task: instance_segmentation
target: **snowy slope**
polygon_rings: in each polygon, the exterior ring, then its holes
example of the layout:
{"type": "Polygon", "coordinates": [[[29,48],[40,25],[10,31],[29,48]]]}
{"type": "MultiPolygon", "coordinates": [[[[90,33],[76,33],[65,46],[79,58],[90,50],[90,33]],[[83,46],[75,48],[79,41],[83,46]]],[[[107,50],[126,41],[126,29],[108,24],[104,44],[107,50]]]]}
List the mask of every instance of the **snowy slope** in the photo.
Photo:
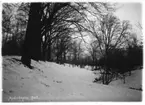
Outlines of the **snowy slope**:
{"type": "Polygon", "coordinates": [[[20,57],[16,56],[6,56],[4,57],[3,58],[3,101],[7,102],[10,101],[14,101],[12,102],[19,101],[140,101],[142,96],[140,91],[120,87],[108,86],[100,84],[93,83],[94,77],[95,79],[95,74],[91,71],[74,67],[74,68],[66,66],[55,64],[57,63],[47,62],[43,62],[41,61],[37,62],[32,60],[32,66],[34,66],[34,69],[30,69],[21,64],[20,59],[20,57]]]}
{"type": "Polygon", "coordinates": [[[125,87],[135,89],[139,89],[137,90],[142,89],[142,70],[134,70],[136,71],[132,71],[131,76],[126,76],[125,79],[126,83],[124,85],[123,80],[119,79],[119,80],[112,81],[109,85],[120,87],[125,87]]]}

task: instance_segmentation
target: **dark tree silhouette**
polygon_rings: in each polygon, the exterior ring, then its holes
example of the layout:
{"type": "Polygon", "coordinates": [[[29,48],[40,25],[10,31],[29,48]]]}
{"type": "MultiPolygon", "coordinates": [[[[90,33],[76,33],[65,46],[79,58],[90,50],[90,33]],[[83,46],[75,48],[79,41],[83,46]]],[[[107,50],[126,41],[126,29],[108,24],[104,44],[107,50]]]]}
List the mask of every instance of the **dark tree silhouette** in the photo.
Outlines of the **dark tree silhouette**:
{"type": "Polygon", "coordinates": [[[41,7],[41,3],[31,3],[30,8],[29,14],[29,18],[27,27],[25,39],[23,47],[23,51],[21,60],[23,64],[27,65],[28,67],[32,67],[30,66],[31,60],[31,59],[38,60],[40,59],[41,55],[41,17],[40,13],[41,7]]]}
{"type": "Polygon", "coordinates": [[[47,10],[44,12],[47,12],[43,14],[42,21],[42,33],[41,33],[44,40],[43,42],[42,40],[42,56],[43,60],[47,60],[49,61],[51,60],[51,56],[52,48],[51,49],[52,44],[52,40],[57,37],[57,38],[60,36],[54,36],[57,34],[53,34],[57,31],[63,31],[61,30],[57,30],[57,28],[55,26],[59,24],[59,21],[57,21],[62,19],[61,18],[63,19],[63,15],[61,16],[59,15],[63,14],[61,10],[63,8],[69,4],[67,3],[47,3],[43,6],[45,7],[43,8],[47,10]],[[57,19],[58,17],[58,20],[57,19]]]}

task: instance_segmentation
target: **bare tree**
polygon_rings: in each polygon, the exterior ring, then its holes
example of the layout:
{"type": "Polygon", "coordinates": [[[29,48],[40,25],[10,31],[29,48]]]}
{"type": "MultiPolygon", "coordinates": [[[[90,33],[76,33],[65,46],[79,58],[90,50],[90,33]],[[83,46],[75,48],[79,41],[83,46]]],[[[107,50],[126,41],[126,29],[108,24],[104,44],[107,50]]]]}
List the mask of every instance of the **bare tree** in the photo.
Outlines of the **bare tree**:
{"type": "Polygon", "coordinates": [[[105,59],[104,64],[105,62],[105,69],[104,67],[105,71],[105,79],[104,83],[107,84],[108,84],[107,75],[109,72],[109,68],[107,66],[107,58],[110,50],[118,48],[121,48],[127,45],[128,40],[130,33],[131,26],[128,21],[124,21],[122,22],[116,17],[112,15],[114,14],[109,14],[105,15],[101,15],[103,16],[101,17],[99,22],[93,21],[90,20],[89,23],[90,23],[87,29],[89,33],[90,32],[94,37],[95,39],[96,37],[96,45],[98,45],[98,49],[101,53],[101,54],[105,59]]]}
{"type": "Polygon", "coordinates": [[[20,4],[18,3],[12,4],[14,3],[4,3],[3,6],[3,16],[2,14],[3,18],[2,23],[3,41],[3,51],[2,49],[3,54],[20,54],[20,45],[21,39],[24,39],[25,29],[23,32],[22,29],[26,28],[26,22],[24,23],[21,21],[26,19],[25,18],[24,16],[20,17],[20,14],[18,14],[18,9],[20,6],[20,4]],[[13,51],[12,49],[13,47],[13,51]]]}
{"type": "Polygon", "coordinates": [[[59,34],[59,38],[58,38],[53,41],[56,41],[52,44],[54,45],[53,48],[55,51],[53,51],[56,56],[56,62],[60,63],[64,63],[66,60],[66,55],[71,44],[72,39],[70,34],[69,33],[68,29],[67,31],[63,31],[65,32],[59,34]]]}
{"type": "Polygon", "coordinates": [[[5,41],[6,43],[8,39],[9,41],[9,37],[13,36],[12,35],[12,23],[11,23],[13,16],[12,12],[13,6],[13,4],[9,4],[5,3],[3,4],[2,17],[2,27],[3,41],[3,46],[5,43],[5,41]]]}
{"type": "MultiPolygon", "coordinates": [[[[97,65],[97,61],[99,58],[98,59],[99,55],[98,57],[99,53],[98,48],[99,47],[97,43],[94,41],[90,43],[90,48],[89,46],[88,51],[91,56],[92,62],[92,66],[98,66],[97,65]]],[[[97,68],[98,67],[96,67],[96,68],[97,68]]]]}

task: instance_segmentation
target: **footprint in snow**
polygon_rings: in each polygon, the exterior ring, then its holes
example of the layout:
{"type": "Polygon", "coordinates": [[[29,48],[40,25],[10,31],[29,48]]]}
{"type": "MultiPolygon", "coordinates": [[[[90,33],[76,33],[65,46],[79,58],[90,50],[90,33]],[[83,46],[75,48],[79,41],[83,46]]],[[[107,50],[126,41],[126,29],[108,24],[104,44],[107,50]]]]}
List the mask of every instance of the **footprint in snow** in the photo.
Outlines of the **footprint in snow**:
{"type": "Polygon", "coordinates": [[[84,96],[82,95],[84,94],[80,93],[81,96],[84,96]]]}
{"type": "Polygon", "coordinates": [[[46,86],[46,87],[50,87],[51,86],[42,82],[39,82],[42,84],[46,86]]]}
{"type": "Polygon", "coordinates": [[[24,79],[24,77],[21,77],[21,79],[24,79]]]}
{"type": "Polygon", "coordinates": [[[21,77],[21,79],[29,79],[31,77],[21,77]]]}
{"type": "Polygon", "coordinates": [[[14,91],[13,90],[9,90],[9,93],[13,93],[14,91]]]}
{"type": "Polygon", "coordinates": [[[62,81],[57,81],[53,80],[53,82],[60,83],[62,83],[62,81]]]}
{"type": "Polygon", "coordinates": [[[8,92],[4,91],[3,92],[4,94],[8,94],[8,92]]]}
{"type": "Polygon", "coordinates": [[[22,83],[21,88],[24,86],[24,83],[22,83]]]}
{"type": "Polygon", "coordinates": [[[62,83],[62,81],[55,81],[58,83],[62,83]]]}
{"type": "Polygon", "coordinates": [[[3,80],[7,80],[8,79],[4,77],[3,80]]]}

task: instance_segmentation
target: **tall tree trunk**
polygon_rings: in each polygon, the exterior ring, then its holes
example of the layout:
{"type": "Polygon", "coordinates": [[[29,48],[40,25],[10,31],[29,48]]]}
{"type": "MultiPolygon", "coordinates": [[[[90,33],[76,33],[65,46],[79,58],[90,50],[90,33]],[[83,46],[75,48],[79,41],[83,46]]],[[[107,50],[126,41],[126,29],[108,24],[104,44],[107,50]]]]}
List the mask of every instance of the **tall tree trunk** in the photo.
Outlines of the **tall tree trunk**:
{"type": "Polygon", "coordinates": [[[63,56],[63,63],[67,62],[66,61],[66,51],[64,51],[63,56]]]}
{"type": "Polygon", "coordinates": [[[31,3],[29,14],[29,18],[27,27],[25,39],[23,47],[23,51],[21,60],[23,64],[24,64],[29,67],[32,67],[30,66],[31,62],[31,59],[38,60],[40,60],[41,56],[41,18],[40,13],[41,7],[41,3],[31,3]]]}
{"type": "Polygon", "coordinates": [[[52,43],[48,44],[48,48],[46,53],[49,54],[47,56],[47,60],[50,61],[51,61],[51,44],[52,43]]]}
{"type": "Polygon", "coordinates": [[[108,46],[105,51],[105,63],[104,67],[105,65],[104,71],[105,69],[105,73],[104,84],[108,85],[106,84],[108,84],[108,80],[107,76],[109,72],[107,71],[109,70],[108,67],[108,46]]]}

